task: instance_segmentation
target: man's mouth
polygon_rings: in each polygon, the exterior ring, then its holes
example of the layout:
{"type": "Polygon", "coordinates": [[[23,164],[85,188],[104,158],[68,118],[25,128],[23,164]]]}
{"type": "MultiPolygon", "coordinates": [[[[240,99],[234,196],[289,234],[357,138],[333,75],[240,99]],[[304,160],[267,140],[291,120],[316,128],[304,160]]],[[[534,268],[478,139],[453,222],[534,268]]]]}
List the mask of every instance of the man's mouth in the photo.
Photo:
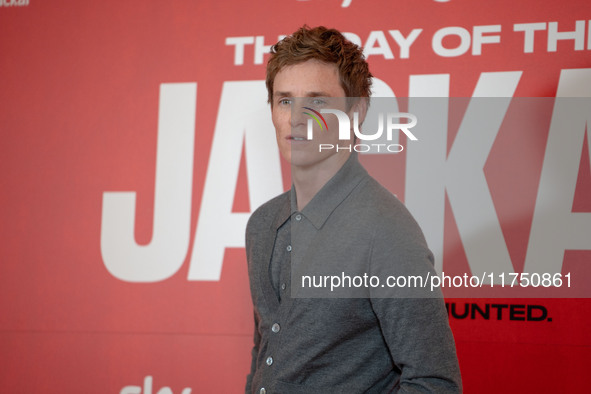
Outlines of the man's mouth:
{"type": "Polygon", "coordinates": [[[290,140],[297,141],[307,141],[307,138],[306,137],[294,136],[288,136],[289,141],[290,140]]]}

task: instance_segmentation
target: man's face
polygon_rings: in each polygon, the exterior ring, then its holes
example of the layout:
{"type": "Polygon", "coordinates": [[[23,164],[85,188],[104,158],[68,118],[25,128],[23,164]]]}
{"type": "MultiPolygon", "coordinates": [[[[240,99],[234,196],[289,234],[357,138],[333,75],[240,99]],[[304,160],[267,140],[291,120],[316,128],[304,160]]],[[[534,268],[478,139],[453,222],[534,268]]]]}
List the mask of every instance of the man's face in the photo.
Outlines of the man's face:
{"type": "Polygon", "coordinates": [[[316,121],[312,121],[313,125],[313,140],[307,140],[307,134],[308,120],[313,118],[303,112],[312,113],[306,107],[311,108],[319,112],[323,108],[346,111],[346,102],[345,93],[340,84],[337,65],[324,63],[316,60],[310,60],[305,62],[285,67],[278,72],[274,80],[272,118],[280,151],[283,157],[292,164],[293,168],[324,170],[330,171],[340,168],[350,154],[349,150],[324,149],[319,153],[319,144],[331,144],[336,147],[340,141],[341,146],[349,146],[353,140],[338,140],[338,121],[335,115],[329,114],[323,115],[328,127],[322,130],[316,121]]]}

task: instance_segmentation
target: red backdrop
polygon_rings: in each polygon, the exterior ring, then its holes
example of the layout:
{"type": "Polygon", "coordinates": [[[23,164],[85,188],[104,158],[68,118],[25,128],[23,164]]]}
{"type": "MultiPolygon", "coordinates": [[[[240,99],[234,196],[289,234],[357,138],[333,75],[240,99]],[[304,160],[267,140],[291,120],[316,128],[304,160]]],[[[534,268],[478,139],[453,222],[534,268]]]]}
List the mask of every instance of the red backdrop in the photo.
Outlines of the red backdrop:
{"type": "MultiPolygon", "coordinates": [[[[365,161],[416,215],[439,259],[438,268],[454,274],[481,272],[496,254],[516,272],[570,273],[578,291],[550,299],[544,292],[501,293],[502,298],[465,298],[446,292],[466,392],[579,392],[585,390],[587,367],[591,356],[589,282],[591,271],[591,179],[587,100],[578,115],[584,124],[572,133],[550,125],[555,96],[591,97],[591,9],[585,0],[476,2],[467,0],[398,2],[349,0],[265,1],[23,1],[0,0],[0,159],[2,163],[0,197],[0,384],[3,392],[167,393],[240,392],[251,361],[252,314],[242,236],[247,215],[268,197],[290,185],[285,168],[283,180],[268,118],[258,134],[252,123],[267,116],[263,83],[267,46],[304,24],[336,27],[364,45],[373,74],[398,97],[419,96],[466,97],[482,95],[551,98],[540,127],[498,132],[489,144],[484,166],[474,175],[486,192],[470,214],[471,183],[456,185],[451,160],[457,130],[451,118],[442,157],[431,163],[416,149],[396,156],[386,170],[369,155],[365,161]],[[437,186],[412,183],[443,163],[451,174],[437,186]],[[494,237],[471,238],[471,225],[490,227],[494,237]],[[442,198],[421,199],[421,191],[430,188],[442,198]],[[486,319],[475,308],[492,311],[486,319]],[[493,212],[493,222],[487,222],[485,212],[493,212]],[[569,212],[559,211],[567,201],[569,212]]],[[[460,163],[474,163],[458,153],[460,163]]]]}

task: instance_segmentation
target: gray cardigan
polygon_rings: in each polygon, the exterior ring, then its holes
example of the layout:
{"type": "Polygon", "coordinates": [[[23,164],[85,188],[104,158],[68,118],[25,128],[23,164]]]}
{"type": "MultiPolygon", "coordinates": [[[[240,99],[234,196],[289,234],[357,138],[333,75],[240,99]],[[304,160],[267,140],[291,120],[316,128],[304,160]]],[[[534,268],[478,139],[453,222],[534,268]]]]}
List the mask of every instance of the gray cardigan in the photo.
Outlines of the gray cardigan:
{"type": "Polygon", "coordinates": [[[388,275],[433,275],[432,257],[419,227],[402,203],[369,176],[353,154],[335,176],[327,183],[301,212],[297,212],[294,191],[285,193],[266,203],[253,213],[247,226],[246,247],[251,294],[254,307],[255,328],[251,372],[247,379],[246,392],[261,393],[312,393],[461,392],[461,380],[454,344],[441,293],[424,295],[391,288],[364,286],[351,289],[309,288],[302,284],[301,276],[343,275],[358,276],[368,273],[377,277],[384,283],[388,275]],[[278,229],[290,219],[291,243],[294,249],[291,259],[291,270],[283,270],[281,274],[284,292],[280,302],[271,283],[269,266],[278,229]]]}

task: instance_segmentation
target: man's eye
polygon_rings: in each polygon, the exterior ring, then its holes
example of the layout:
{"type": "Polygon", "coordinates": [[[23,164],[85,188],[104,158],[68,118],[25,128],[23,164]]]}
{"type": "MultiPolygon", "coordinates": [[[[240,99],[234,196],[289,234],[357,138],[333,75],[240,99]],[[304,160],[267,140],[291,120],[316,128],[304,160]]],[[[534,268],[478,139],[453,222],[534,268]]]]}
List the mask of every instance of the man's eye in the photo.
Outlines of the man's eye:
{"type": "Polygon", "coordinates": [[[311,103],[315,106],[321,106],[325,104],[326,102],[325,100],[318,98],[314,98],[311,103]]]}
{"type": "Polygon", "coordinates": [[[280,105],[289,105],[291,104],[291,100],[289,99],[280,99],[279,102],[280,105]]]}

